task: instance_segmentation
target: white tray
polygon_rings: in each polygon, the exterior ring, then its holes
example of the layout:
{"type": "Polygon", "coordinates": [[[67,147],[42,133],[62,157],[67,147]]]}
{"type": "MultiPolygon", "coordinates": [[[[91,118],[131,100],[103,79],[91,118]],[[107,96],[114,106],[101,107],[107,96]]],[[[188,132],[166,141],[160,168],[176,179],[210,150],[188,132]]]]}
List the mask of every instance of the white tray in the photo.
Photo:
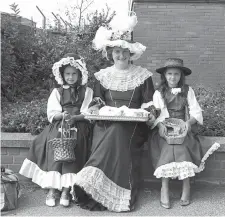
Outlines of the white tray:
{"type": "Polygon", "coordinates": [[[85,115],[85,119],[92,120],[101,120],[116,121],[127,121],[142,122],[146,122],[148,119],[148,117],[136,117],[120,116],[108,116],[92,115],[85,115]]]}

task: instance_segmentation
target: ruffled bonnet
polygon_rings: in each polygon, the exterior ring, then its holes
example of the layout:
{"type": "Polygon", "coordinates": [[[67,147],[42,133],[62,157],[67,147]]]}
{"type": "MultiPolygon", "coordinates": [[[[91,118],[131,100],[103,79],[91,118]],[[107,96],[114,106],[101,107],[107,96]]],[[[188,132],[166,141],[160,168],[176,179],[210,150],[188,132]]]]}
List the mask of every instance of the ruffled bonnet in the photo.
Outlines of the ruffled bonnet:
{"type": "Polygon", "coordinates": [[[82,80],[81,85],[85,85],[87,83],[88,77],[88,72],[86,66],[86,64],[83,58],[75,54],[71,53],[64,55],[64,57],[59,61],[55,63],[54,64],[52,68],[52,72],[55,77],[55,79],[59,85],[63,85],[64,84],[62,74],[60,71],[60,68],[64,66],[69,64],[71,66],[77,68],[75,69],[79,69],[82,75],[82,80]]]}
{"type": "Polygon", "coordinates": [[[146,49],[146,47],[140,43],[136,42],[131,42],[131,34],[133,30],[137,23],[137,17],[135,13],[131,11],[127,14],[119,15],[120,16],[117,15],[113,18],[109,24],[100,27],[97,31],[95,37],[93,41],[93,47],[95,50],[102,51],[104,57],[107,57],[106,47],[118,47],[125,48],[129,49],[130,53],[132,53],[131,60],[137,60],[143,54],[146,49]]]}

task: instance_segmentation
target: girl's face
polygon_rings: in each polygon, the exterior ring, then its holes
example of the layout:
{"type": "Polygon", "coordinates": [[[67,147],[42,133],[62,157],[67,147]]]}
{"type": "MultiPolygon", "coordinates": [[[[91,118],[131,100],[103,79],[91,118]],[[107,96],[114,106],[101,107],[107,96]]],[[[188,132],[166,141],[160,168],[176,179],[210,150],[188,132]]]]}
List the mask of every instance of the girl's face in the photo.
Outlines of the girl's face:
{"type": "Polygon", "coordinates": [[[173,88],[177,87],[181,77],[181,70],[177,68],[168,68],[165,73],[165,76],[169,87],[173,88]]]}
{"type": "Polygon", "coordinates": [[[112,53],[112,57],[114,61],[115,64],[124,65],[128,65],[130,58],[130,53],[129,49],[124,49],[120,47],[114,47],[112,53]]]}
{"type": "Polygon", "coordinates": [[[76,83],[78,79],[79,74],[79,70],[71,66],[67,66],[64,71],[63,76],[64,74],[64,79],[67,84],[72,85],[76,83]]]}

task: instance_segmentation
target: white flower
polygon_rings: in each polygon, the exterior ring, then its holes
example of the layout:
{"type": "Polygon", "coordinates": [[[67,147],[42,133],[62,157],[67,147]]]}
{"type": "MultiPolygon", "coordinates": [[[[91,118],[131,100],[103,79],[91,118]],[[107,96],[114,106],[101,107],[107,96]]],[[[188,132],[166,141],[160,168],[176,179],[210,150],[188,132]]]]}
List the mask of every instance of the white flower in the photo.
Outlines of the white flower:
{"type": "Polygon", "coordinates": [[[176,95],[181,92],[181,88],[172,88],[171,91],[172,94],[176,95]]]}

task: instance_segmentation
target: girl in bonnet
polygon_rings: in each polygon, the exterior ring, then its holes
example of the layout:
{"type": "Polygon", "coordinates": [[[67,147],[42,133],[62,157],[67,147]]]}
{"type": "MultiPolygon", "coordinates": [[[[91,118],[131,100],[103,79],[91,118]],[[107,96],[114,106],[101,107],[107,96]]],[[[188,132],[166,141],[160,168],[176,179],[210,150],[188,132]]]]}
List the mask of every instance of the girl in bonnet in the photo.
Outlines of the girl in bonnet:
{"type": "MultiPolygon", "coordinates": [[[[84,196],[78,198],[78,203],[82,208],[90,210],[107,210],[118,212],[133,210],[135,201],[138,191],[140,156],[140,152],[143,144],[146,139],[148,127],[146,123],[136,122],[100,121],[96,121],[94,128],[93,135],[91,154],[89,159],[82,170],[77,175],[75,181],[75,189],[80,189],[84,196]]],[[[103,26],[98,29],[93,44],[95,49],[103,51],[103,56],[114,62],[114,65],[101,70],[95,74],[96,82],[94,90],[94,99],[92,103],[93,107],[90,107],[90,111],[97,106],[99,108],[104,105],[114,107],[126,106],[129,108],[139,108],[148,109],[152,104],[152,98],[154,90],[152,79],[152,73],[146,69],[132,64],[131,61],[136,60],[142,55],[146,48],[141,43],[130,41],[130,34],[137,22],[137,16],[132,12],[129,16],[119,17],[115,17],[108,26],[103,26]]]]}
{"type": "Polygon", "coordinates": [[[53,90],[48,100],[47,107],[47,115],[50,125],[46,127],[42,133],[35,138],[30,149],[27,157],[24,161],[20,170],[20,174],[32,179],[33,182],[46,189],[49,189],[46,199],[46,205],[51,206],[55,206],[56,202],[56,190],[62,191],[60,200],[60,204],[64,206],[69,206],[70,201],[69,192],[75,178],[76,173],[80,171],[87,160],[89,137],[89,125],[83,120],[84,118],[83,114],[87,110],[88,106],[92,99],[93,91],[86,85],[88,77],[88,72],[84,60],[77,55],[72,53],[70,53],[65,55],[62,59],[54,64],[52,70],[55,79],[60,86],[61,87],[53,89],[53,90]],[[68,122],[72,128],[76,128],[77,132],[77,142],[75,150],[76,160],[73,162],[55,162],[54,159],[52,146],[48,144],[48,141],[57,137],[63,116],[68,122]]]}
{"type": "Polygon", "coordinates": [[[160,203],[162,207],[169,209],[171,206],[169,195],[169,178],[173,179],[177,178],[183,182],[180,203],[181,206],[185,206],[190,204],[190,177],[195,176],[195,173],[201,172],[204,168],[205,161],[220,145],[216,143],[212,145],[211,141],[204,140],[197,136],[195,131],[196,127],[196,124],[203,124],[202,110],[197,101],[193,89],[185,83],[185,77],[191,74],[193,72],[188,68],[183,66],[183,60],[176,58],[168,58],[164,67],[158,69],[155,71],[161,74],[161,84],[158,90],[156,90],[153,96],[153,102],[155,107],[161,111],[160,116],[155,121],[152,127],[153,129],[149,137],[150,152],[154,168],[155,168],[154,175],[162,180],[161,197],[160,203]],[[161,123],[167,118],[176,118],[184,120],[186,123],[185,127],[189,130],[182,144],[176,145],[168,144],[163,137],[167,130],[164,124],[161,123]],[[208,143],[212,147],[207,151],[202,149],[200,143],[204,144],[208,143]]]}

